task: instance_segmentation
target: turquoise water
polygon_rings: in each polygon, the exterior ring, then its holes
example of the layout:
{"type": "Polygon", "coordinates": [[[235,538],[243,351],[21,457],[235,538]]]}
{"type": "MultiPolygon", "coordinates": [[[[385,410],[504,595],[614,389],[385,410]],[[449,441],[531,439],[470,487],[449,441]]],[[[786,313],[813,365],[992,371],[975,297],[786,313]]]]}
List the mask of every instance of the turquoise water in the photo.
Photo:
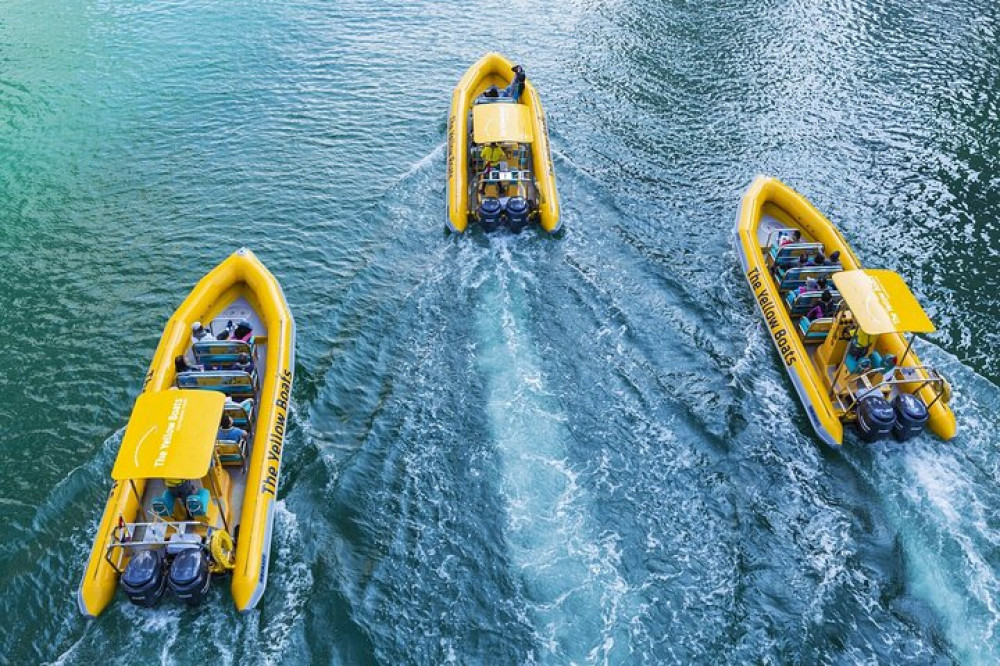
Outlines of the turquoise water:
{"type": "Polygon", "coordinates": [[[1000,12],[992,2],[552,2],[473,7],[464,2],[141,2],[16,0],[0,8],[0,452],[4,538],[0,543],[0,661],[15,663],[556,663],[996,663],[1000,657],[1000,471],[995,423],[1000,403],[997,318],[1000,227],[1000,12]],[[281,280],[300,333],[292,426],[286,445],[270,585],[258,611],[237,616],[222,585],[198,612],[167,602],[150,613],[119,602],[93,622],[77,615],[74,597],[124,425],[165,321],[200,276],[240,245],[250,246],[281,280]],[[932,439],[830,450],[816,441],[760,322],[730,241],[740,193],[758,172],[781,176],[839,224],[864,263],[901,271],[940,328],[918,350],[953,379],[960,436],[948,444],[932,439]],[[491,48],[523,63],[547,106],[566,236],[449,236],[444,233],[445,117],[452,87],[470,63],[491,48]]]}

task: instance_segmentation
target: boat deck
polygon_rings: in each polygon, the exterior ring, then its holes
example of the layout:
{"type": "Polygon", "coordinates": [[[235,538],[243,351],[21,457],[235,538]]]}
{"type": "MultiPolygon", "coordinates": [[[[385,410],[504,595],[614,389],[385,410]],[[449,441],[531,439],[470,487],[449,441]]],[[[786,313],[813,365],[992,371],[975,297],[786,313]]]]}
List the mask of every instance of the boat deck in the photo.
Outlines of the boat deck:
{"type": "MultiPolygon", "coordinates": [[[[837,370],[837,366],[822,365],[817,356],[817,352],[822,342],[821,340],[807,340],[796,324],[795,331],[816,371],[823,379],[827,387],[831,387],[837,370]]],[[[791,228],[774,217],[765,213],[761,215],[757,230],[757,238],[762,255],[767,256],[769,240],[774,232],[791,228]]],[[[889,384],[884,387],[887,391],[884,396],[890,401],[903,392],[897,384],[889,384]]],[[[793,322],[797,324],[798,317],[792,316],[786,303],[783,298],[779,301],[793,322]]],[[[813,238],[803,230],[799,229],[802,233],[802,242],[816,242],[813,238]]],[[[844,411],[844,404],[837,405],[840,401],[834,396],[835,406],[844,411]]]]}
{"type": "MultiPolygon", "coordinates": [[[[263,340],[256,343],[256,370],[258,378],[265,376],[267,369],[267,330],[260,316],[245,298],[240,297],[221,312],[209,323],[208,327],[214,335],[222,332],[230,321],[236,323],[245,319],[252,325],[254,337],[263,340]]],[[[235,537],[241,519],[248,472],[247,464],[243,465],[229,465],[222,467],[230,480],[230,490],[227,505],[229,509],[227,516],[230,531],[235,537]]],[[[147,516],[153,516],[152,504],[155,498],[164,492],[165,486],[163,479],[150,479],[146,484],[143,494],[142,506],[147,516]]],[[[253,413],[248,430],[248,440],[246,454],[247,462],[252,458],[260,386],[255,389],[255,400],[253,413]]]]}

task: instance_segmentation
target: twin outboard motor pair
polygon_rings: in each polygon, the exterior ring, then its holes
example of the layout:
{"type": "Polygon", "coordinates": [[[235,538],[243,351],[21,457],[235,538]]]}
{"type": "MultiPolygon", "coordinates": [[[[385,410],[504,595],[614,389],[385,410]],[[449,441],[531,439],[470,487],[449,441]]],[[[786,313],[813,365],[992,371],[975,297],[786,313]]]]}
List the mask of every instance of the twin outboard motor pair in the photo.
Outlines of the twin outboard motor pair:
{"type": "Polygon", "coordinates": [[[921,433],[929,418],[927,407],[917,396],[904,393],[897,396],[891,404],[880,395],[869,395],[859,402],[857,410],[857,426],[859,433],[864,440],[870,442],[885,438],[891,433],[900,441],[905,441],[921,433]]]}
{"type": "Polygon", "coordinates": [[[209,591],[211,576],[209,561],[209,555],[202,547],[182,549],[167,565],[164,550],[159,549],[138,551],[132,556],[121,578],[122,587],[131,602],[139,606],[148,607],[154,606],[160,599],[168,585],[173,593],[189,605],[198,605],[209,591]]]}
{"type": "Polygon", "coordinates": [[[486,232],[493,232],[500,228],[505,222],[510,230],[515,233],[519,233],[528,224],[530,215],[530,207],[526,198],[517,196],[508,198],[505,206],[498,197],[487,197],[482,200],[478,209],[478,217],[480,224],[486,232]]]}

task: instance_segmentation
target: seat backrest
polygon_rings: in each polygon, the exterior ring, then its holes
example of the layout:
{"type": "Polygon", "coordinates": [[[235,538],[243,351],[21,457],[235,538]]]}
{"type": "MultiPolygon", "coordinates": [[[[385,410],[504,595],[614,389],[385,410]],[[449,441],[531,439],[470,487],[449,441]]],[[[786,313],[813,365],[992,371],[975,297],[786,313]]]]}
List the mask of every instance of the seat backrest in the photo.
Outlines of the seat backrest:
{"type": "Polygon", "coordinates": [[[800,328],[804,329],[803,333],[806,340],[821,340],[826,338],[833,326],[834,318],[830,317],[820,318],[809,321],[807,327],[805,326],[806,318],[800,319],[800,328]]]}
{"type": "Polygon", "coordinates": [[[828,283],[834,274],[842,271],[841,266],[807,266],[799,267],[790,268],[782,275],[779,286],[780,291],[788,291],[805,285],[805,280],[810,277],[816,279],[827,278],[828,283]]]}
{"type": "MultiPolygon", "coordinates": [[[[822,295],[822,291],[810,291],[800,293],[796,291],[789,292],[788,298],[791,302],[789,308],[790,314],[794,316],[801,316],[807,314],[810,310],[821,302],[822,295]]],[[[838,291],[831,291],[833,312],[839,307],[842,299],[838,291]]]]}
{"type": "Polygon", "coordinates": [[[246,430],[250,421],[252,406],[249,411],[242,403],[237,403],[227,402],[224,407],[224,414],[229,415],[232,419],[235,426],[246,430]]]}
{"type": "Polygon", "coordinates": [[[475,99],[473,104],[477,105],[481,104],[504,103],[514,103],[514,100],[510,97],[501,96],[495,97],[488,97],[481,95],[475,99]]]}
{"type": "Polygon", "coordinates": [[[800,256],[812,257],[823,250],[823,243],[790,243],[783,246],[772,245],[770,249],[772,259],[774,264],[781,267],[787,267],[797,265],[800,256]]]}
{"type": "Polygon", "coordinates": [[[177,386],[182,389],[196,389],[220,391],[230,396],[253,397],[255,381],[253,377],[248,373],[240,371],[222,370],[223,371],[185,372],[177,375],[177,386]]]}
{"type": "Polygon", "coordinates": [[[253,349],[249,343],[236,340],[224,340],[222,341],[205,341],[197,342],[192,345],[192,351],[197,364],[215,368],[227,369],[235,363],[241,354],[248,354],[253,360],[253,349]]]}
{"type": "Polygon", "coordinates": [[[186,498],[186,507],[189,513],[194,517],[207,515],[210,499],[210,495],[208,489],[203,487],[186,498]]]}

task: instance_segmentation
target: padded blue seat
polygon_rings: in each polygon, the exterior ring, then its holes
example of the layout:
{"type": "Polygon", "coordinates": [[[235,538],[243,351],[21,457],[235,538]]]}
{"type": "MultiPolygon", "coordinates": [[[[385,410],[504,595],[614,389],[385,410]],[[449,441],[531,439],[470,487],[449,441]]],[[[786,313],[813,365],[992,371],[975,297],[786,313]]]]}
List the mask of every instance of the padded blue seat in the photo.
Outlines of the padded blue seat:
{"type": "Polygon", "coordinates": [[[244,430],[248,429],[253,413],[253,409],[254,403],[253,399],[246,399],[239,403],[231,402],[227,402],[224,407],[224,413],[232,418],[234,425],[244,430]]]}
{"type": "MultiPolygon", "coordinates": [[[[817,290],[799,293],[798,290],[792,290],[786,294],[785,299],[789,312],[793,316],[805,316],[810,310],[821,302],[822,291],[817,290]]],[[[832,303],[833,308],[830,312],[835,312],[839,307],[842,299],[838,291],[831,291],[832,303]]]]}
{"type": "Polygon", "coordinates": [[[253,398],[256,384],[256,373],[252,374],[240,371],[227,370],[223,371],[184,372],[177,375],[177,387],[184,389],[195,389],[220,391],[236,399],[253,398]]]}
{"type": "Polygon", "coordinates": [[[776,243],[770,246],[771,265],[786,268],[797,265],[800,256],[811,257],[824,250],[822,243],[801,243],[790,243],[779,247],[776,243]]]}
{"type": "Polygon", "coordinates": [[[806,343],[818,343],[824,341],[831,330],[834,319],[831,317],[811,320],[803,316],[798,320],[798,325],[806,343]]]}
{"type": "Polygon", "coordinates": [[[777,278],[779,282],[779,290],[783,292],[797,289],[805,284],[806,278],[826,278],[828,282],[832,282],[832,277],[835,273],[843,271],[841,267],[832,265],[826,266],[796,266],[778,274],[777,278]]]}
{"type": "Polygon", "coordinates": [[[186,507],[190,515],[195,517],[207,515],[210,499],[208,488],[201,488],[196,492],[188,496],[186,502],[186,507]]]}
{"type": "Polygon", "coordinates": [[[168,517],[172,516],[175,502],[175,497],[172,491],[168,488],[161,494],[156,496],[152,499],[151,506],[152,510],[157,516],[164,517],[168,517]]]}
{"type": "Polygon", "coordinates": [[[192,345],[192,352],[197,364],[202,365],[207,369],[230,369],[238,361],[240,354],[247,354],[253,363],[255,359],[255,350],[252,344],[237,340],[198,341],[192,345]]]}

